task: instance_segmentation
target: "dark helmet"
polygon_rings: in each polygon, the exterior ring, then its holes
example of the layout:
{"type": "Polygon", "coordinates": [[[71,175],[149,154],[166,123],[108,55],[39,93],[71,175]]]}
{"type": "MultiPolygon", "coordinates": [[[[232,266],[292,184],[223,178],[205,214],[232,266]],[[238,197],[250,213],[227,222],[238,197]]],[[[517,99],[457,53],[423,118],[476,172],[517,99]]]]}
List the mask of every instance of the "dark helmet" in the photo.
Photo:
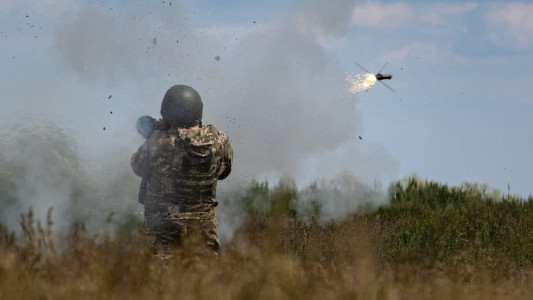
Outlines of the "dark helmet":
{"type": "Polygon", "coordinates": [[[186,128],[201,124],[203,109],[203,104],[200,95],[193,88],[186,85],[175,85],[168,90],[165,95],[161,105],[161,115],[163,119],[169,126],[186,128]]]}

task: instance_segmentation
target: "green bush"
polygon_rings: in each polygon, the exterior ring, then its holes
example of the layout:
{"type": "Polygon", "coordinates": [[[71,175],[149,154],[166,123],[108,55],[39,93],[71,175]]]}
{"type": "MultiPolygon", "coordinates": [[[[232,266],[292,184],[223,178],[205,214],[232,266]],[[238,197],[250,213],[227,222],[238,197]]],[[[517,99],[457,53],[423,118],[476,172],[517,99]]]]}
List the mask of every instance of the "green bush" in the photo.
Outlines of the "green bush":
{"type": "Polygon", "coordinates": [[[501,195],[496,191],[488,193],[486,187],[473,184],[464,184],[460,187],[450,187],[433,182],[424,181],[411,177],[406,181],[392,184],[389,189],[390,205],[382,207],[370,217],[378,226],[379,232],[376,242],[381,257],[388,261],[433,262],[451,263],[450,262],[480,259],[491,260],[498,258],[511,260],[518,266],[531,265],[533,261],[533,202],[531,198],[525,199],[510,195],[501,195]]]}

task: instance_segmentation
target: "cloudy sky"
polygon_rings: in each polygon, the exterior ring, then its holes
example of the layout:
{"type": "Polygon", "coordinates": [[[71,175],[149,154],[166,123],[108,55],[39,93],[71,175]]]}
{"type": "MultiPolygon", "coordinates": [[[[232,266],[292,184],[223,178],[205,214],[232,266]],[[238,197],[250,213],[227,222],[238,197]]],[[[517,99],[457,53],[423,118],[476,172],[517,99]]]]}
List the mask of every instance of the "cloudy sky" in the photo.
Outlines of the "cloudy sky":
{"type": "Polygon", "coordinates": [[[230,135],[236,156],[234,181],[255,177],[272,179],[287,173],[303,185],[320,177],[332,177],[347,170],[365,182],[380,182],[384,187],[390,182],[416,173],[423,178],[454,185],[467,181],[487,184],[491,187],[524,195],[532,194],[533,164],[533,133],[527,129],[533,110],[533,2],[399,1],[304,0],[244,1],[133,1],[3,0],[0,4],[0,83],[1,99],[0,122],[4,131],[22,126],[27,129],[52,121],[73,137],[83,160],[100,168],[129,168],[129,157],[142,141],[134,126],[137,117],[146,113],[159,118],[159,106],[166,89],[175,84],[188,84],[198,90],[204,100],[204,122],[213,124],[230,135]],[[376,72],[388,61],[385,72],[393,74],[393,80],[387,82],[396,93],[377,83],[367,92],[350,94],[344,76],[363,73],[354,62],[376,72]]]}

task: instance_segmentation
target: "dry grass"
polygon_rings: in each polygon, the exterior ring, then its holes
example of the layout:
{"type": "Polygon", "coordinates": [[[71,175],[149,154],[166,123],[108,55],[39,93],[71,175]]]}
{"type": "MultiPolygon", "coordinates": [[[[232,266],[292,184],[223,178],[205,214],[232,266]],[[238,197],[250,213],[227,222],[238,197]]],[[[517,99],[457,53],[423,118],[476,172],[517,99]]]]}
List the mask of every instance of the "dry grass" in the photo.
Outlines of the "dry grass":
{"type": "Polygon", "coordinates": [[[53,249],[52,244],[40,242],[47,234],[45,229],[22,244],[5,240],[0,250],[0,299],[113,299],[117,298],[138,299],[150,298],[163,299],[452,299],[522,299],[532,297],[533,270],[529,268],[488,269],[481,264],[472,263],[447,265],[437,264],[429,268],[411,263],[384,263],[373,252],[375,240],[373,224],[363,217],[341,223],[325,225],[303,224],[293,219],[287,219],[265,225],[249,223],[238,232],[233,242],[224,247],[221,257],[214,261],[199,261],[187,256],[187,249],[177,249],[170,260],[161,260],[151,254],[139,231],[133,231],[127,236],[116,239],[101,237],[90,238],[78,233],[72,235],[67,246],[60,252],[53,249]]]}
{"type": "MultiPolygon", "coordinates": [[[[531,299],[533,295],[533,266],[530,262],[527,245],[520,245],[526,232],[517,233],[503,240],[502,233],[512,233],[506,224],[514,224],[497,203],[491,202],[485,207],[474,199],[477,215],[491,214],[499,227],[487,221],[483,223],[467,212],[472,208],[464,201],[455,208],[444,202],[441,207],[420,209],[395,198],[390,207],[385,207],[374,213],[359,214],[341,222],[321,223],[314,218],[301,221],[290,208],[290,200],[297,196],[296,192],[264,189],[271,204],[271,209],[263,212],[249,211],[249,220],[239,228],[231,242],[223,246],[221,256],[216,260],[203,261],[189,256],[186,248],[176,249],[171,259],[162,260],[153,255],[138,224],[119,234],[91,236],[84,232],[83,226],[74,227],[68,237],[55,237],[51,231],[52,221],[50,217],[44,226],[35,221],[30,211],[20,219],[24,234],[15,239],[5,227],[0,227],[0,299],[118,299],[421,299],[531,299]],[[493,209],[497,209],[500,213],[496,219],[493,209]],[[475,230],[470,236],[461,232],[475,230]],[[405,231],[411,232],[407,240],[405,231]]],[[[519,224],[528,224],[531,215],[522,202],[502,203],[519,224]],[[511,205],[521,205],[522,213],[511,205]]],[[[439,191],[440,202],[444,194],[439,191]]]]}

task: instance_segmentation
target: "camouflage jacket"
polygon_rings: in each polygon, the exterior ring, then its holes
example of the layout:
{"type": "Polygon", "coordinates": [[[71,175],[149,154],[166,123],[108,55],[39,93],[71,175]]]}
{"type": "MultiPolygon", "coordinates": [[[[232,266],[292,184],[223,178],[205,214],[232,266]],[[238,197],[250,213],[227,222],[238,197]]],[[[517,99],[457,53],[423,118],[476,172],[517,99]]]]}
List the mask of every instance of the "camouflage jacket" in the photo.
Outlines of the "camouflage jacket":
{"type": "Polygon", "coordinates": [[[231,172],[233,153],[228,137],[210,124],[196,129],[171,128],[166,130],[156,129],[146,141],[131,158],[131,166],[136,175],[149,178],[146,196],[150,203],[163,203],[167,202],[177,204],[183,213],[199,213],[211,211],[218,203],[216,197],[216,189],[217,181],[226,178],[231,172]]]}

